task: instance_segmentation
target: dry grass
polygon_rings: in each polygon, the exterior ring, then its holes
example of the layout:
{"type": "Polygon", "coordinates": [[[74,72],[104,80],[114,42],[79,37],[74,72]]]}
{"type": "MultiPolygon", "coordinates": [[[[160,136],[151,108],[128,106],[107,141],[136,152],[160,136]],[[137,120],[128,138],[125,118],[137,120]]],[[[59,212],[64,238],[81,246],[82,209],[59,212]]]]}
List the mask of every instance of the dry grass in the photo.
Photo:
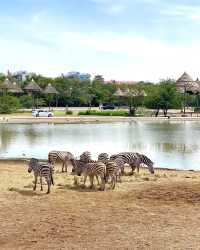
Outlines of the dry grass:
{"type": "Polygon", "coordinates": [[[37,191],[33,193],[32,188],[33,176],[28,174],[25,164],[14,162],[0,162],[0,222],[1,226],[0,235],[0,249],[81,249],[150,249],[154,250],[171,249],[200,249],[199,225],[200,213],[200,173],[191,172],[163,171],[159,169],[153,177],[144,170],[140,175],[132,176],[127,175],[123,177],[122,183],[118,183],[114,191],[110,190],[108,184],[105,192],[100,192],[97,188],[93,189],[73,186],[73,176],[58,171],[55,175],[55,184],[50,195],[45,195],[46,185],[44,187],[44,192],[37,191]]]}

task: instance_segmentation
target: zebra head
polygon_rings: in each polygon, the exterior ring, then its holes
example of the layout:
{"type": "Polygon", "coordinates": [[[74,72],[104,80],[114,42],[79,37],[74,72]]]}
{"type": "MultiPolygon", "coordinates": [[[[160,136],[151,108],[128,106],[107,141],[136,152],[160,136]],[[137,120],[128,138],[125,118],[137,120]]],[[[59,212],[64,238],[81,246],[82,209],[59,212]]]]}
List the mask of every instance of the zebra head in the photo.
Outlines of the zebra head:
{"type": "Polygon", "coordinates": [[[145,164],[148,168],[151,174],[154,174],[154,166],[153,168],[154,163],[145,155],[139,154],[137,155],[140,155],[140,158],[143,164],[145,164]]]}
{"type": "Polygon", "coordinates": [[[91,159],[91,152],[90,151],[87,151],[83,152],[80,156],[80,160],[86,163],[89,163],[91,159]]]}
{"type": "Polygon", "coordinates": [[[98,161],[101,161],[103,163],[107,163],[109,159],[109,155],[106,153],[100,153],[98,156],[98,161]]]}
{"type": "Polygon", "coordinates": [[[31,157],[28,167],[28,171],[30,174],[33,169],[38,163],[38,159],[32,158],[31,157]]]}
{"type": "Polygon", "coordinates": [[[114,160],[120,156],[118,154],[114,154],[110,156],[110,159],[111,161],[114,160]]]}
{"type": "Polygon", "coordinates": [[[79,160],[71,159],[72,169],[72,174],[74,174],[80,176],[81,176],[83,169],[83,165],[85,165],[85,163],[84,163],[79,160]]]}

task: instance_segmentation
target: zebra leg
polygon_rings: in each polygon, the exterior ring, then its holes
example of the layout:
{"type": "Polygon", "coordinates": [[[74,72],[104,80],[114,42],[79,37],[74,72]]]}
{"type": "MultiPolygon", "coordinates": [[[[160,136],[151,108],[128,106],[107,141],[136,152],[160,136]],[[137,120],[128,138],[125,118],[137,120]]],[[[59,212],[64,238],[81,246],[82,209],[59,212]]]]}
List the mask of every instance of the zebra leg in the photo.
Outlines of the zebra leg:
{"type": "Polygon", "coordinates": [[[89,176],[90,180],[90,189],[94,188],[93,187],[94,176],[89,176]]]}
{"type": "Polygon", "coordinates": [[[137,174],[139,174],[139,169],[140,165],[138,163],[137,168],[137,174]]]}
{"type": "Polygon", "coordinates": [[[65,172],[67,172],[67,168],[68,164],[67,163],[69,162],[66,161],[64,165],[65,167],[65,172]]]}
{"type": "Polygon", "coordinates": [[[35,178],[34,182],[35,180],[33,190],[35,191],[36,190],[37,180],[38,176],[36,175],[35,174],[35,178]]]}
{"type": "Polygon", "coordinates": [[[43,191],[42,180],[42,176],[40,176],[40,183],[41,187],[40,191],[43,191]]]}
{"type": "Polygon", "coordinates": [[[74,176],[74,185],[77,185],[78,183],[78,177],[76,176],[74,176]]]}
{"type": "Polygon", "coordinates": [[[111,188],[114,189],[115,189],[116,181],[115,183],[116,179],[116,176],[113,175],[112,177],[111,188]]]}
{"type": "Polygon", "coordinates": [[[131,167],[131,173],[129,174],[133,175],[136,167],[134,165],[130,165],[131,167]]]}
{"type": "Polygon", "coordinates": [[[62,172],[64,172],[64,168],[65,164],[63,161],[62,166],[62,172]]]}
{"type": "Polygon", "coordinates": [[[84,178],[83,182],[85,186],[85,184],[87,179],[87,175],[85,173],[84,178]]]}
{"type": "Polygon", "coordinates": [[[50,192],[51,180],[49,178],[45,181],[47,181],[48,189],[46,194],[49,194],[50,192]]]}
{"type": "Polygon", "coordinates": [[[97,174],[95,177],[96,177],[97,182],[98,186],[100,184],[99,181],[97,174]]]}
{"type": "Polygon", "coordinates": [[[101,178],[101,185],[100,190],[103,191],[105,190],[105,179],[102,175],[101,178]]]}
{"type": "Polygon", "coordinates": [[[51,180],[51,184],[54,185],[54,182],[52,170],[51,171],[50,176],[51,180]]]}

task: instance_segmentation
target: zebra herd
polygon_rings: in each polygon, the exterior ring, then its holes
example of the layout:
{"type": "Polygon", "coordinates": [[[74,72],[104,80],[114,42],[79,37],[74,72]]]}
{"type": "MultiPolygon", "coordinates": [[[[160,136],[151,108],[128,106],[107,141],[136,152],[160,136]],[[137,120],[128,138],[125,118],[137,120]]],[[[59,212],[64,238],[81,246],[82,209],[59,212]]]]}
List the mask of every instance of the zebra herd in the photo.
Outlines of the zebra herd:
{"type": "Polygon", "coordinates": [[[74,184],[78,184],[78,176],[83,176],[83,182],[85,186],[85,184],[88,176],[90,181],[90,188],[92,188],[94,184],[94,176],[96,179],[98,184],[100,184],[100,190],[105,190],[105,184],[110,178],[111,188],[114,189],[117,181],[121,181],[121,177],[124,173],[124,165],[127,164],[131,167],[131,174],[133,174],[136,168],[139,174],[139,169],[142,164],[146,165],[150,173],[154,175],[154,170],[153,163],[148,157],[144,155],[139,153],[129,152],[123,152],[110,156],[106,153],[102,153],[98,155],[98,160],[96,161],[91,159],[91,153],[88,151],[83,152],[77,160],[72,153],[65,151],[50,151],[48,155],[48,162],[41,162],[37,159],[33,158],[29,161],[28,168],[29,173],[33,171],[35,177],[33,190],[36,190],[37,180],[39,176],[40,180],[41,190],[43,190],[42,181],[42,176],[46,180],[48,187],[47,193],[51,193],[50,192],[51,185],[54,185],[53,175],[54,173],[54,166],[56,162],[60,161],[62,164],[62,172],[67,171],[67,168],[70,162],[72,166],[72,175],[74,175],[74,184]]]}

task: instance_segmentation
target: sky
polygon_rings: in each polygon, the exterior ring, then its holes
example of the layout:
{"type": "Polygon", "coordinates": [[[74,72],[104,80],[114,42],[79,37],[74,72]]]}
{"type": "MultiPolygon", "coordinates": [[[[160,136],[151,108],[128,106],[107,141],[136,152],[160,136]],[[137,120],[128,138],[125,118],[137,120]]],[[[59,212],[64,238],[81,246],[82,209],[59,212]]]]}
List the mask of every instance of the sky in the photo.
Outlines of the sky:
{"type": "Polygon", "coordinates": [[[53,77],[71,71],[87,72],[92,75],[101,74],[108,80],[157,81],[167,78],[177,79],[184,71],[188,72],[194,79],[200,76],[200,0],[194,0],[71,0],[0,0],[0,72],[25,70],[53,77]]]}

